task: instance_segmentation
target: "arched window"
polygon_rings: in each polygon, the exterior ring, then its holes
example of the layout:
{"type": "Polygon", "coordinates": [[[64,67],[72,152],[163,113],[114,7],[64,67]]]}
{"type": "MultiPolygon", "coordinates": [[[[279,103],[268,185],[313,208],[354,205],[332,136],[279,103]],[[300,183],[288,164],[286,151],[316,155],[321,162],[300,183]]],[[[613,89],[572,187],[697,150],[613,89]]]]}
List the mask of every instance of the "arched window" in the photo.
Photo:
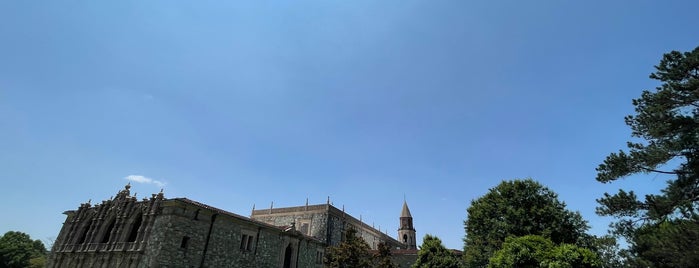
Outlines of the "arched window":
{"type": "Polygon", "coordinates": [[[109,242],[111,232],[112,232],[115,226],[115,223],[116,219],[112,219],[109,224],[107,229],[105,231],[102,238],[101,243],[105,243],[109,242]]]}
{"type": "Polygon", "coordinates": [[[137,238],[139,228],[140,228],[142,221],[142,217],[140,214],[136,219],[132,226],[127,242],[135,242],[137,238]]]}
{"type": "Polygon", "coordinates": [[[283,268],[289,268],[293,267],[291,265],[293,249],[290,243],[286,248],[285,252],[283,268]]]}
{"type": "Polygon", "coordinates": [[[403,242],[407,244],[408,243],[408,239],[407,234],[404,234],[403,237],[403,242]]]}
{"type": "Polygon", "coordinates": [[[87,224],[83,224],[80,235],[77,241],[77,244],[81,244],[85,242],[90,225],[86,223],[87,224]]]}

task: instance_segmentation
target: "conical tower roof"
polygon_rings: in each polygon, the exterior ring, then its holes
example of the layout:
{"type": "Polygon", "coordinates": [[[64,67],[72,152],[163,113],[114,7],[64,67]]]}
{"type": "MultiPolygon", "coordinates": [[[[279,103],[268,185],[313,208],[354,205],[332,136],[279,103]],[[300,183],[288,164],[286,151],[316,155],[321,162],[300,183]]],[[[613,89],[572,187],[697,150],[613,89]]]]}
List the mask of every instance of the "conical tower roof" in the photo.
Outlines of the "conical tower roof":
{"type": "Polygon", "coordinates": [[[404,199],[404,202],[400,218],[406,217],[408,217],[412,218],[411,214],[406,201],[404,199]]]}

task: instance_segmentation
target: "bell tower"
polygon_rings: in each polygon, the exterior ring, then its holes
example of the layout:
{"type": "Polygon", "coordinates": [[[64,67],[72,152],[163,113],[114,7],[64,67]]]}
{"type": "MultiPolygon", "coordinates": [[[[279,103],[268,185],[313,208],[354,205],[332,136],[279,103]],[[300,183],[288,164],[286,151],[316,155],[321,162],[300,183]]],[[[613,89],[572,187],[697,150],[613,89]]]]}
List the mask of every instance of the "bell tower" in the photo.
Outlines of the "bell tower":
{"type": "Polygon", "coordinates": [[[400,217],[400,227],[398,230],[398,240],[404,244],[407,249],[416,249],[416,232],[413,226],[413,219],[409,209],[406,201],[404,200],[402,211],[400,217]]]}

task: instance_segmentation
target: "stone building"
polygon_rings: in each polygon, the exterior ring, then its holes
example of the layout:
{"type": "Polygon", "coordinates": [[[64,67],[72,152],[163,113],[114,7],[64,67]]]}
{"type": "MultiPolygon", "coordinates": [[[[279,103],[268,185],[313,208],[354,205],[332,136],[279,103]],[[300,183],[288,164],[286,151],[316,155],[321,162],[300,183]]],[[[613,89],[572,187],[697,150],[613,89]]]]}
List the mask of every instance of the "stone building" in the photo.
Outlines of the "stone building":
{"type": "MultiPolygon", "coordinates": [[[[365,223],[361,220],[349,215],[342,210],[335,207],[328,201],[326,204],[279,208],[262,209],[258,210],[253,209],[251,216],[252,219],[274,225],[284,225],[295,224],[297,230],[306,235],[324,241],[328,246],[332,246],[336,245],[342,241],[342,235],[346,229],[351,228],[357,230],[357,235],[361,237],[370,245],[371,249],[377,249],[379,243],[384,243],[395,249],[407,249],[410,245],[401,242],[365,223]]],[[[404,209],[407,209],[407,204],[404,204],[404,209]]]]}
{"type": "Polygon", "coordinates": [[[325,247],[341,243],[344,229],[354,228],[374,250],[379,243],[386,243],[395,249],[397,261],[408,264],[415,259],[415,232],[407,205],[403,205],[399,235],[406,235],[405,243],[392,238],[328,203],[319,205],[253,210],[250,218],[239,215],[184,198],[166,199],[162,192],[140,200],[130,194],[129,184],[114,197],[94,205],[89,202],[80,205],[77,210],[65,211],[66,219],[52,248],[47,267],[278,267],[287,268],[304,267],[322,267],[325,247]],[[403,225],[404,219],[410,225],[403,225]]]}

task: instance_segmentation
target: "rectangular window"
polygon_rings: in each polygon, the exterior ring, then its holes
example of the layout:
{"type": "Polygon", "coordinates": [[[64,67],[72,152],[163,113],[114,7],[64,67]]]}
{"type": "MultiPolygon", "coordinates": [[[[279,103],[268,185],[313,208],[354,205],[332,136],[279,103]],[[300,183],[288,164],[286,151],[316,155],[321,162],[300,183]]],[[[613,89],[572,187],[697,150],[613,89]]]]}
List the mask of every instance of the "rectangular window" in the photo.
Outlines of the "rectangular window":
{"type": "Polygon", "coordinates": [[[306,235],[310,235],[309,224],[310,223],[305,222],[301,222],[300,226],[299,231],[300,232],[306,235]]]}
{"type": "Polygon", "coordinates": [[[252,235],[246,234],[243,234],[241,239],[240,248],[241,250],[246,251],[252,251],[253,247],[254,238],[256,238],[252,235]]]}
{"type": "Polygon", "coordinates": [[[316,254],[316,264],[322,264],[323,262],[323,252],[321,251],[317,251],[316,254]]]}
{"type": "Polygon", "coordinates": [[[181,241],[180,248],[185,249],[188,247],[189,242],[190,238],[188,236],[184,236],[181,241]]]}
{"type": "Polygon", "coordinates": [[[299,232],[305,235],[311,236],[312,232],[311,220],[309,219],[296,219],[296,227],[299,232]]]}

